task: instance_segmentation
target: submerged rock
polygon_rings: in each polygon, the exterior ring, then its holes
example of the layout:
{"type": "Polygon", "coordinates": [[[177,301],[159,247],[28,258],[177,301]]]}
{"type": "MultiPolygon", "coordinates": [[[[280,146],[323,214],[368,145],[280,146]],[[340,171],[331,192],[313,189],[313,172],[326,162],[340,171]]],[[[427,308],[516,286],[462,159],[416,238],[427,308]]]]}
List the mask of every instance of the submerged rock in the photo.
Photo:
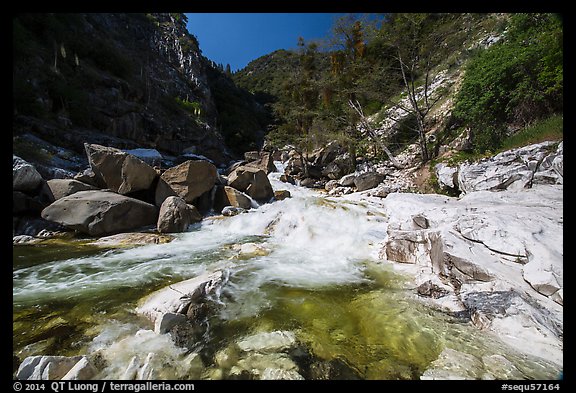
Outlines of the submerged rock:
{"type": "Polygon", "coordinates": [[[191,304],[197,302],[202,298],[213,291],[222,281],[222,271],[217,271],[212,273],[208,273],[180,282],[171,285],[153,293],[142,300],[136,310],[136,312],[148,318],[155,326],[154,331],[160,334],[165,333],[177,323],[186,320],[186,314],[191,304]]]}

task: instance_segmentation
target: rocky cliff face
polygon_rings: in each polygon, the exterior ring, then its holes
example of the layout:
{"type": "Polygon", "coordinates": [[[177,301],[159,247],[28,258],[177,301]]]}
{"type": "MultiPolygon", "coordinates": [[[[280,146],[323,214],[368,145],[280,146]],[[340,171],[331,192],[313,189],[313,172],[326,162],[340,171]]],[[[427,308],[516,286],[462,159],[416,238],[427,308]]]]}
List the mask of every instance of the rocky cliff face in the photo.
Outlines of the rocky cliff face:
{"type": "MultiPolygon", "coordinates": [[[[82,153],[84,141],[122,148],[151,147],[171,155],[177,155],[189,148],[218,162],[228,161],[225,143],[219,128],[220,113],[206,73],[213,72],[211,62],[202,56],[197,39],[186,31],[186,22],[184,14],[23,14],[13,18],[14,44],[13,132],[16,139],[22,134],[31,133],[53,144],[82,153]]],[[[25,156],[26,152],[15,152],[25,156]]]]}

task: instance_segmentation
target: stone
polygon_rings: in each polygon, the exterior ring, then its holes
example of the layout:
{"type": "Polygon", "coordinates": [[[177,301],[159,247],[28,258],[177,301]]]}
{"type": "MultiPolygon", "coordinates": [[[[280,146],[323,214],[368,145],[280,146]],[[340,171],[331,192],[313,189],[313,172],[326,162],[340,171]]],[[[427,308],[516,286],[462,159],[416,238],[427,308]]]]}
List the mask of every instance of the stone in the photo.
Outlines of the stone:
{"type": "Polygon", "coordinates": [[[472,380],[479,379],[483,372],[483,365],[481,360],[472,355],[449,348],[445,348],[436,360],[432,362],[429,368],[424,372],[420,378],[422,380],[472,380]]]}
{"type": "Polygon", "coordinates": [[[355,181],[356,175],[357,174],[351,173],[353,174],[344,175],[338,182],[341,186],[346,187],[350,187],[355,186],[354,179],[355,181]]]}
{"type": "Polygon", "coordinates": [[[96,175],[92,169],[93,168],[88,168],[83,171],[78,173],[74,176],[74,180],[80,181],[81,182],[98,188],[98,181],[96,177],[96,175]]]}
{"type": "Polygon", "coordinates": [[[97,374],[97,370],[90,362],[87,357],[83,356],[60,380],[89,380],[93,378],[97,374]]]}
{"type": "Polygon", "coordinates": [[[259,244],[253,243],[245,243],[241,245],[236,245],[232,248],[238,251],[238,257],[241,259],[247,259],[252,258],[258,256],[264,256],[269,255],[271,251],[263,246],[259,244]]]}
{"type": "Polygon", "coordinates": [[[216,183],[217,179],[217,170],[215,166],[208,161],[189,160],[181,164],[166,170],[161,176],[156,189],[155,201],[156,205],[160,206],[168,196],[179,196],[189,204],[193,204],[195,199],[212,189],[216,183]]]}
{"type": "Polygon", "coordinates": [[[49,194],[48,197],[51,202],[73,194],[79,191],[97,190],[97,188],[88,184],[72,179],[52,179],[47,181],[47,185],[49,190],[49,194]]]}
{"type": "Polygon", "coordinates": [[[554,273],[551,265],[546,266],[544,263],[529,263],[523,267],[522,271],[523,277],[536,291],[546,296],[550,296],[552,295],[561,289],[561,285],[559,284],[555,274],[554,273]]]}
{"type": "Polygon", "coordinates": [[[277,172],[277,169],[273,161],[273,155],[268,152],[260,152],[262,153],[254,152],[245,152],[245,158],[248,162],[244,166],[263,170],[267,174],[273,172],[277,172]]]}
{"type": "Polygon", "coordinates": [[[276,199],[278,201],[285,200],[283,199],[291,198],[291,193],[287,190],[275,190],[274,193],[274,199],[276,199]]]}
{"type": "Polygon", "coordinates": [[[163,244],[168,243],[174,240],[174,236],[165,234],[151,233],[127,232],[129,233],[123,233],[102,237],[94,241],[89,243],[90,245],[106,247],[106,248],[113,247],[131,247],[149,244],[163,244]]]}
{"type": "Polygon", "coordinates": [[[282,182],[288,183],[294,185],[296,184],[294,178],[291,176],[286,174],[282,174],[279,179],[282,182]]]}
{"type": "Polygon", "coordinates": [[[16,378],[20,380],[58,380],[65,376],[83,357],[81,356],[68,357],[64,356],[32,356],[26,358],[20,365],[16,374],[16,378]]]}
{"type": "Polygon", "coordinates": [[[334,189],[339,186],[339,185],[338,181],[334,180],[331,180],[327,182],[324,187],[326,191],[330,191],[334,189]]]}
{"type": "Polygon", "coordinates": [[[156,171],[149,165],[140,159],[115,148],[92,144],[85,143],[84,145],[90,166],[95,175],[97,182],[101,188],[108,188],[120,194],[127,194],[138,191],[149,189],[152,185],[157,176],[156,171]]]}
{"type": "Polygon", "coordinates": [[[457,184],[458,174],[458,168],[454,168],[442,163],[440,163],[435,166],[436,175],[438,180],[439,185],[444,188],[453,189],[457,187],[458,183],[457,184]]]}
{"type": "Polygon", "coordinates": [[[304,380],[304,377],[294,370],[287,370],[275,368],[265,368],[260,377],[260,380],[304,380]]]}
{"type": "Polygon", "coordinates": [[[190,224],[201,221],[202,217],[196,208],[192,205],[187,204],[182,198],[175,196],[170,196],[165,199],[160,208],[157,224],[157,230],[161,233],[174,233],[186,231],[190,224]]]}
{"type": "Polygon", "coordinates": [[[165,332],[165,329],[175,322],[179,322],[183,319],[172,314],[179,314],[184,317],[190,305],[197,302],[212,291],[221,284],[223,278],[221,270],[211,273],[206,273],[190,279],[173,284],[154,292],[141,300],[136,310],[137,313],[146,317],[154,324],[156,333],[160,334],[165,332]]]}
{"type": "Polygon", "coordinates": [[[548,149],[554,142],[542,142],[544,143],[535,144],[502,152],[493,157],[484,159],[474,163],[464,163],[459,166],[458,171],[458,187],[461,192],[466,193],[484,190],[497,191],[506,189],[515,190],[519,190],[531,187],[535,173],[538,169],[541,162],[550,154],[548,149]]]}
{"type": "Polygon", "coordinates": [[[43,180],[40,174],[33,165],[17,156],[13,155],[13,190],[17,191],[32,192],[37,190],[41,185],[43,180]]]}
{"type": "Polygon", "coordinates": [[[420,214],[412,216],[412,220],[418,229],[427,229],[431,226],[428,220],[424,215],[420,214]]]}
{"type": "Polygon", "coordinates": [[[247,210],[251,209],[253,206],[253,202],[251,198],[247,195],[240,191],[228,186],[224,186],[224,191],[226,199],[226,205],[237,207],[247,210]]]}
{"type": "Polygon", "coordinates": [[[237,342],[237,346],[244,352],[275,353],[282,351],[295,346],[297,343],[295,334],[290,331],[275,331],[271,332],[262,332],[245,338],[237,342]]]}
{"type": "Polygon", "coordinates": [[[358,191],[364,191],[369,189],[374,188],[380,184],[386,176],[376,172],[365,172],[355,177],[354,183],[358,191]]]}
{"type": "Polygon", "coordinates": [[[233,171],[228,178],[229,182],[229,186],[245,193],[258,202],[267,202],[275,196],[269,180],[266,174],[263,170],[246,166],[241,166],[233,171]]]}
{"type": "Polygon", "coordinates": [[[109,191],[79,191],[69,196],[59,199],[44,209],[41,214],[42,218],[55,222],[77,231],[93,236],[98,236],[116,233],[155,224],[157,220],[158,209],[153,205],[109,191]]]}
{"type": "Polygon", "coordinates": [[[437,299],[446,296],[449,292],[449,291],[435,284],[430,280],[429,280],[418,286],[417,291],[419,296],[427,297],[431,297],[437,299]]]}
{"type": "Polygon", "coordinates": [[[229,206],[227,206],[223,208],[221,214],[224,216],[229,216],[227,217],[233,216],[246,212],[246,209],[244,209],[237,207],[229,206]]]}

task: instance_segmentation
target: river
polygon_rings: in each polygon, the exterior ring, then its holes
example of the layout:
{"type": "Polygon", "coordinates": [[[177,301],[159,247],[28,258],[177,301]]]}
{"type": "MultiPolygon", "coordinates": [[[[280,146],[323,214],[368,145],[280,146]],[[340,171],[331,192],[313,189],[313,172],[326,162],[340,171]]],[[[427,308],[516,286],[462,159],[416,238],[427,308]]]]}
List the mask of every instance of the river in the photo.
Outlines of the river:
{"type": "MultiPolygon", "coordinates": [[[[386,233],[386,217],[375,205],[352,199],[327,197],[314,191],[280,182],[278,172],[270,175],[273,188],[290,190],[292,198],[263,205],[244,214],[222,218],[212,217],[192,226],[170,243],[148,245],[126,249],[107,249],[87,245],[85,241],[64,241],[60,243],[15,246],[13,256],[13,349],[20,361],[31,355],[98,355],[103,361],[96,379],[120,379],[133,358],[143,359],[154,352],[154,379],[210,379],[247,377],[235,373],[216,359],[248,335],[274,331],[293,332],[299,343],[300,354],[290,353],[302,376],[321,379],[322,374],[312,369],[320,364],[331,364],[331,375],[349,379],[418,379],[447,348],[477,359],[489,359],[503,355],[516,369],[520,377],[530,379],[554,379],[560,370],[541,359],[528,357],[508,347],[496,338],[477,329],[470,322],[432,309],[418,300],[411,280],[377,257],[386,233]],[[154,334],[150,323],[134,312],[138,301],[148,294],[169,284],[215,270],[225,272],[226,284],[209,299],[209,313],[200,333],[184,345],[177,346],[169,336],[154,334]],[[260,247],[254,255],[239,254],[239,244],[254,243],[260,247]]],[[[486,377],[507,378],[506,372],[486,369],[486,377]]],[[[446,367],[469,367],[465,363],[446,367]]]]}

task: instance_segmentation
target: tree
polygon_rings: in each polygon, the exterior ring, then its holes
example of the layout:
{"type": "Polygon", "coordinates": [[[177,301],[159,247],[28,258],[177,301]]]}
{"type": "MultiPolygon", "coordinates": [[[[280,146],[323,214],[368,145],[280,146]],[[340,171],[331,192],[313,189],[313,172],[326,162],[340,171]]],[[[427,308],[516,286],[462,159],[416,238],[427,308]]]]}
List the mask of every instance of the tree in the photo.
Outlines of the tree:
{"type": "Polygon", "coordinates": [[[429,14],[422,14],[411,13],[407,14],[396,14],[390,15],[387,21],[383,25],[381,32],[381,37],[388,46],[393,49],[392,53],[402,77],[402,82],[410,105],[404,105],[400,102],[394,104],[416,119],[416,128],[411,128],[417,133],[422,162],[426,162],[430,159],[427,145],[425,121],[432,108],[439,100],[441,96],[432,97],[431,85],[433,81],[432,71],[437,61],[438,48],[442,46],[443,34],[436,31],[433,23],[434,17],[429,14]],[[422,86],[417,86],[421,82],[422,86]]]}

